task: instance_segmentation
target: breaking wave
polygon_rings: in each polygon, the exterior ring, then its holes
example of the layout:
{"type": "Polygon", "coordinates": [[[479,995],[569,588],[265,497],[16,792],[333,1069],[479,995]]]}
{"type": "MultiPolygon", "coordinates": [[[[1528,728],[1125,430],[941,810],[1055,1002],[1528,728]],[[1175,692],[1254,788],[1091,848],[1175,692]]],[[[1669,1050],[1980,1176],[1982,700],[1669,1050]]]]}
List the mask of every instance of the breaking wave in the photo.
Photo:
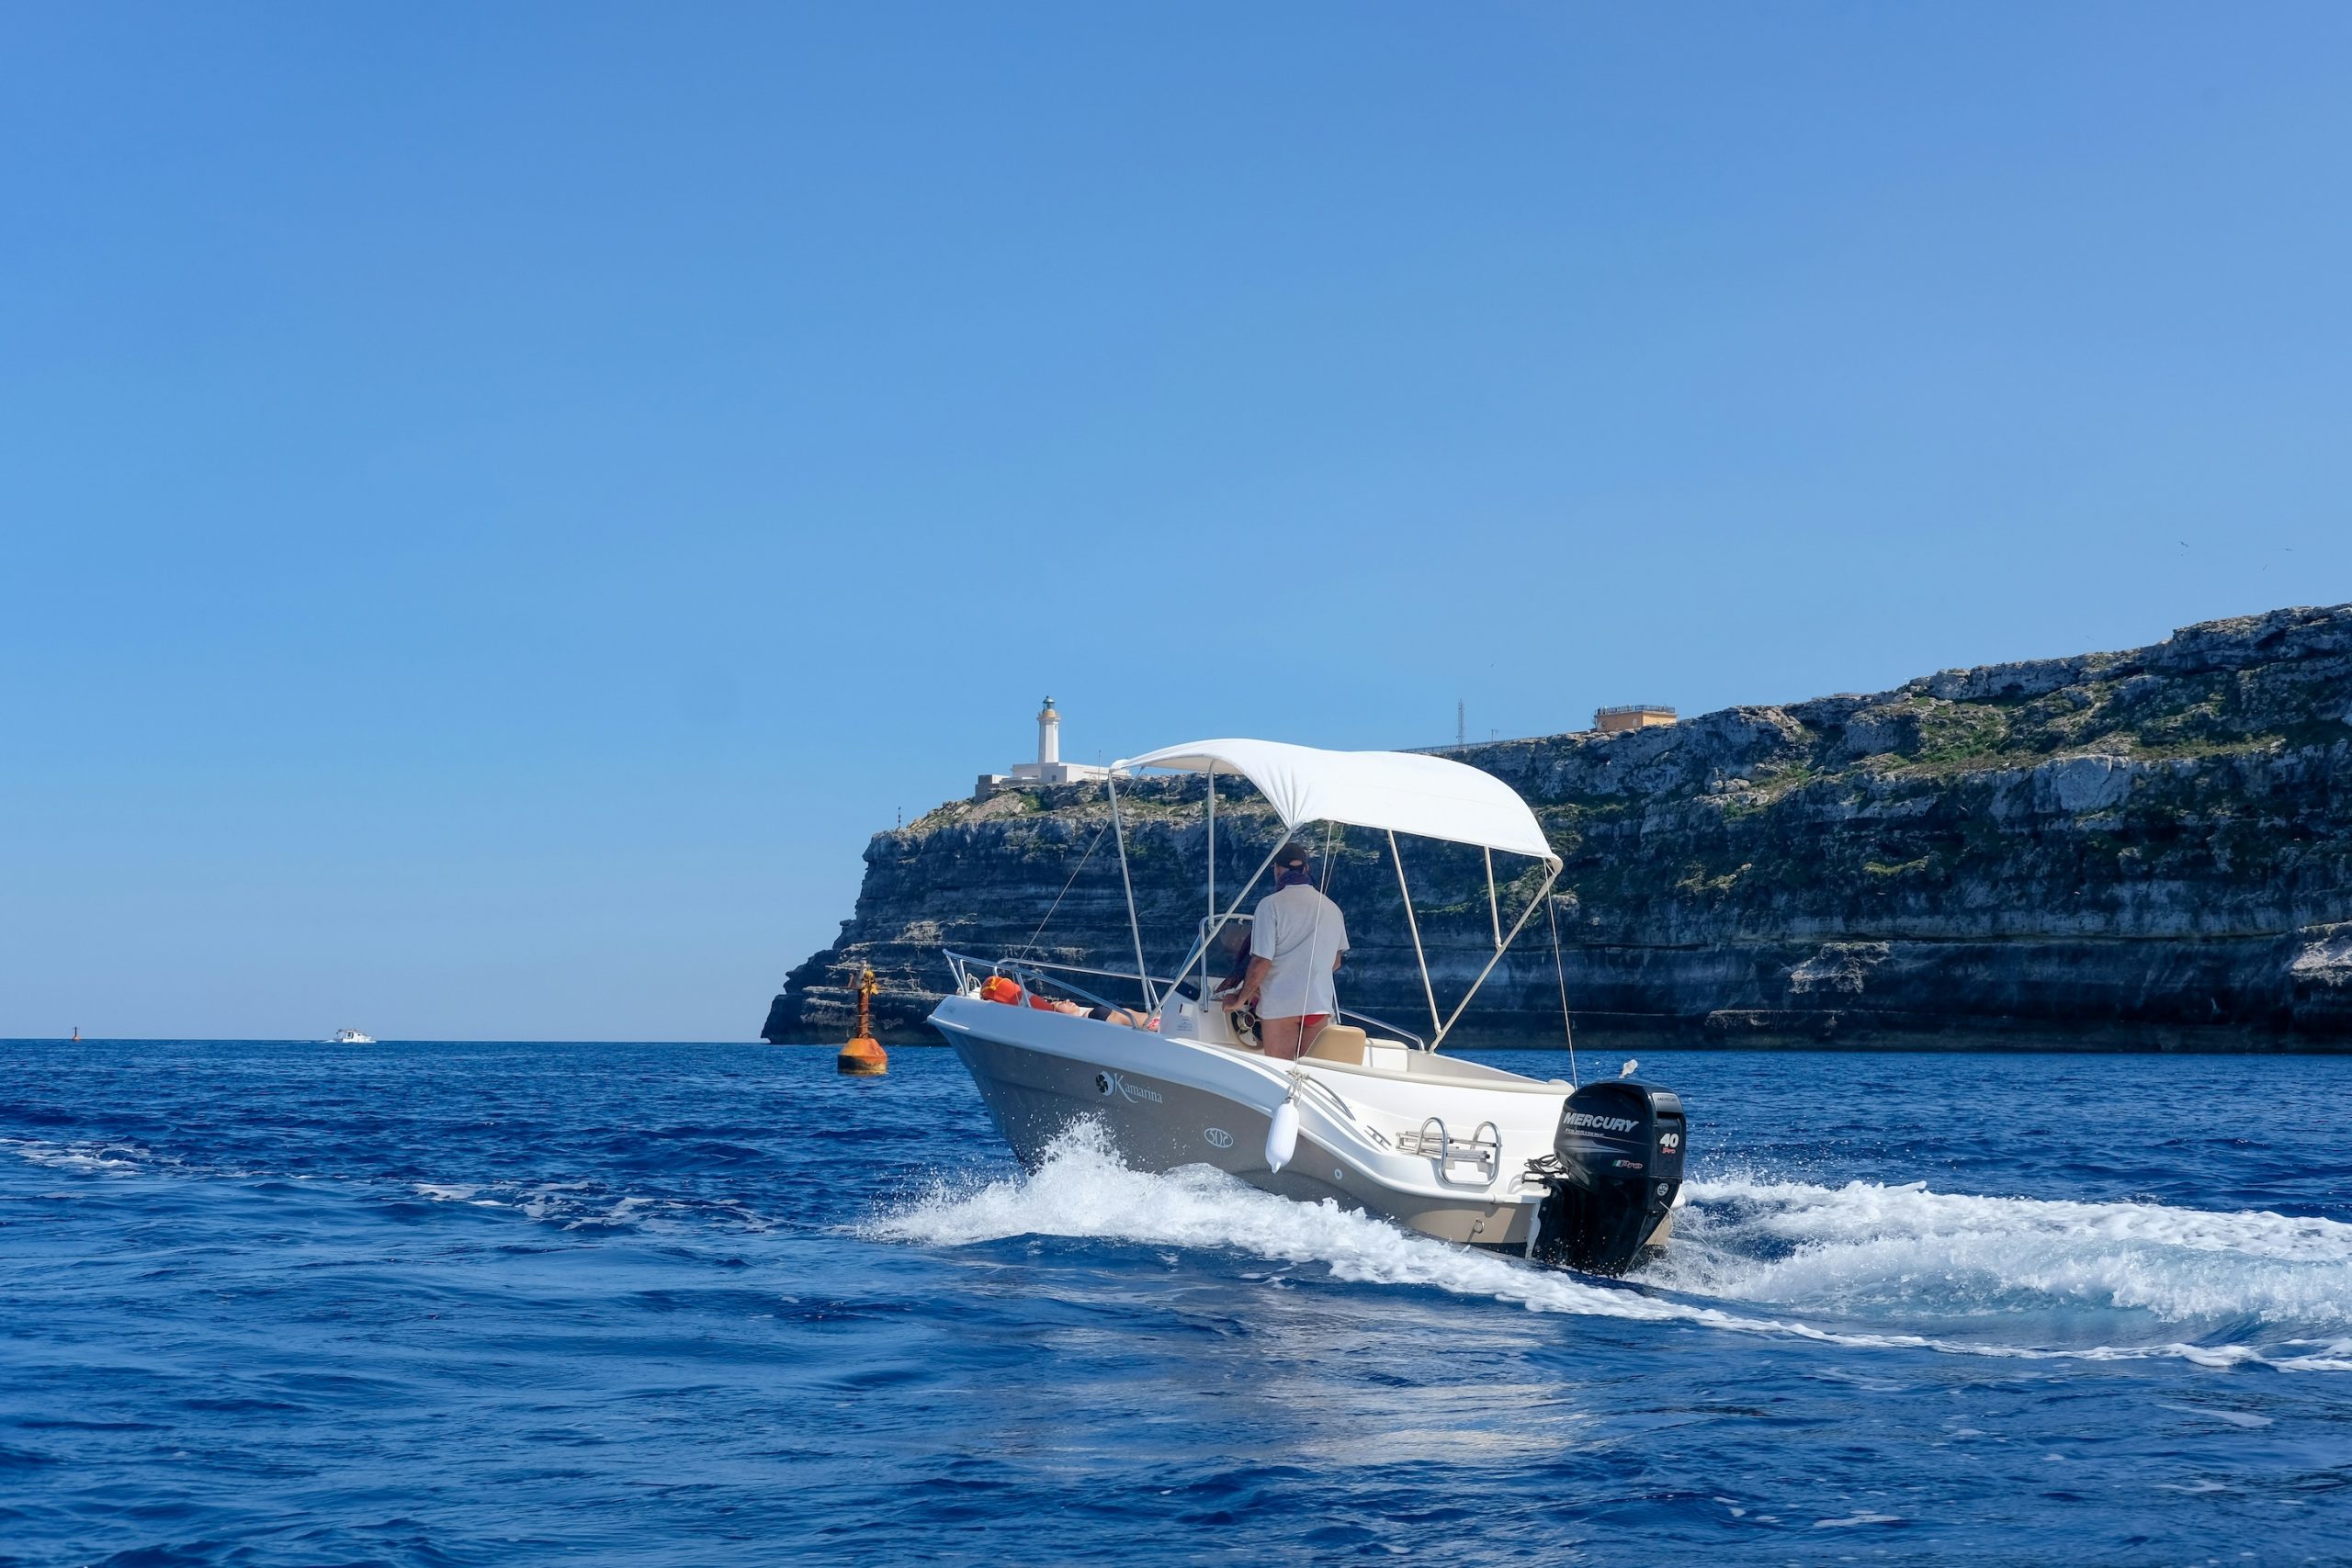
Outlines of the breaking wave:
{"type": "Polygon", "coordinates": [[[1156,1176],[1125,1168],[1099,1127],[1082,1122],[1061,1136],[1035,1173],[975,1186],[942,1186],[858,1227],[867,1239],[956,1247],[1029,1235],[1083,1237],[1148,1246],[1228,1250],[1279,1263],[1319,1266],[1340,1282],[1423,1288],[1552,1313],[1697,1325],[1729,1332],[2003,1358],[2111,1359],[2176,1357],[2216,1367],[2251,1362],[2312,1372],[2352,1370],[2352,1224],[2263,1213],[2218,1213],[2131,1202],[2075,1202],[1979,1197],[1857,1182],[1838,1189],[1747,1177],[1690,1183],[1672,1247],[1625,1283],[1606,1283],[1424,1238],[1367,1213],[1278,1198],[1204,1166],[1156,1176]]]}

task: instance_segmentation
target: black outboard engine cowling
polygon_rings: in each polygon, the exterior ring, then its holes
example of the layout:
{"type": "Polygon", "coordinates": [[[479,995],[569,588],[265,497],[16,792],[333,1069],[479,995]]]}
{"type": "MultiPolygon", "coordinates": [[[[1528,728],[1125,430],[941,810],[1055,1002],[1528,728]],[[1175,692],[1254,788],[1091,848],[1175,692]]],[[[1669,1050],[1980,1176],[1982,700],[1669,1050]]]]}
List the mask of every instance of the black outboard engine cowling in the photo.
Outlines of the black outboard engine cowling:
{"type": "Polygon", "coordinates": [[[1568,1097],[1555,1138],[1556,1172],[1544,1173],[1552,1190],[1539,1208],[1538,1227],[1530,1255],[1544,1262],[1606,1275],[1623,1274],[1669,1212],[1682,1182],[1687,1122],[1680,1100],[1672,1090],[1625,1079],[1589,1083],[1568,1097]]]}

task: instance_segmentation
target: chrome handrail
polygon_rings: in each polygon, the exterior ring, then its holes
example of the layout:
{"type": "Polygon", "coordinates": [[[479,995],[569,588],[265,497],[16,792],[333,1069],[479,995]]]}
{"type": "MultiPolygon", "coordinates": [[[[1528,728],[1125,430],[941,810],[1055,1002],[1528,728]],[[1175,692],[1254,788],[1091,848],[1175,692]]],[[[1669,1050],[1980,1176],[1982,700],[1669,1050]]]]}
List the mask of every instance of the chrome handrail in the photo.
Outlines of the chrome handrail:
{"type": "Polygon", "coordinates": [[[1295,1085],[1321,1095],[1329,1100],[1340,1112],[1342,1122],[1353,1123],[1363,1120],[1350,1103],[1329,1085],[1304,1073],[1295,1063],[1289,1076],[1295,1085]]]}
{"type": "MultiPolygon", "coordinates": [[[[1080,975],[1135,981],[1140,977],[1132,972],[1028,958],[985,959],[943,948],[941,953],[949,964],[959,994],[970,989],[967,968],[978,967],[991,974],[1030,972],[1080,975]]],[[[1428,1043],[1419,1034],[1357,1010],[1340,1007],[1336,1010],[1339,1018],[1354,1020],[1382,1032],[1384,1037],[1396,1039],[1418,1050],[1428,1051],[1428,1043]]],[[[1127,1009],[1131,1004],[1109,1000],[1057,979],[1059,987],[1082,996],[1100,1006],[1127,1009]]],[[[1171,987],[1180,982],[1148,976],[1150,983],[1171,987]]]]}
{"type": "Polygon", "coordinates": [[[1427,1116],[1418,1132],[1399,1137],[1399,1152],[1434,1158],[1440,1180],[1453,1181],[1452,1170],[1456,1163],[1466,1163],[1477,1168],[1481,1180],[1490,1184],[1501,1164],[1501,1134],[1498,1126],[1491,1121],[1481,1122],[1468,1140],[1453,1140],[1441,1116],[1427,1116]],[[1432,1126],[1437,1131],[1434,1141],[1430,1136],[1432,1126]]]}
{"type": "MultiPolygon", "coordinates": [[[[1125,979],[1136,978],[1130,974],[1025,959],[1004,959],[986,961],[943,949],[955,978],[958,994],[967,993],[971,987],[966,966],[985,966],[991,975],[1002,974],[1018,980],[1026,976],[1029,983],[1023,987],[1028,990],[1047,977],[1045,972],[1049,969],[1125,979]]],[[[1052,977],[1055,987],[1104,1008],[1130,1011],[1131,1004],[1115,1001],[1056,976],[1052,977]]]]}
{"type": "Polygon", "coordinates": [[[1355,1010],[1341,1007],[1338,1009],[1339,1016],[1344,1019],[1354,1019],[1384,1032],[1385,1036],[1394,1038],[1409,1044],[1413,1049],[1427,1052],[1430,1048],[1423,1037],[1402,1027],[1355,1010]]]}

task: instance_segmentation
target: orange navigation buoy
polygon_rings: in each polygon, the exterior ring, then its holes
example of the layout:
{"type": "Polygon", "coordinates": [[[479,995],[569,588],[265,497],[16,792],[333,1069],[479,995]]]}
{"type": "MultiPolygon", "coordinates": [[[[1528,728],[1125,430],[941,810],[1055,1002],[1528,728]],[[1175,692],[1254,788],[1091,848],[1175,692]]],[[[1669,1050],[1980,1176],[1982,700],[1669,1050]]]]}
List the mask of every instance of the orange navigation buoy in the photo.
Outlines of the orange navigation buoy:
{"type": "Polygon", "coordinates": [[[855,1035],[842,1049],[837,1058],[836,1067],[838,1074],[854,1076],[881,1076],[888,1073],[888,1055],[872,1034],[870,1010],[872,998],[879,988],[871,966],[862,968],[855,984],[858,1011],[855,1035]]]}

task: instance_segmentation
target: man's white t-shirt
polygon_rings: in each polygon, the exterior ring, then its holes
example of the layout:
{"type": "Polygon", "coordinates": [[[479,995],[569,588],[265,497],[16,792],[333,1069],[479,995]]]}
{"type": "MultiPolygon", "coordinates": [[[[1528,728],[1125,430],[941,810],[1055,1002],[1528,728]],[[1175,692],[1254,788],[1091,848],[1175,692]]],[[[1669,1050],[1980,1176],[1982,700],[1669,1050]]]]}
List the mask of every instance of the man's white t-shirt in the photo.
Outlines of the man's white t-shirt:
{"type": "Polygon", "coordinates": [[[1334,1010],[1333,966],[1349,945],[1342,914],[1336,904],[1308,884],[1302,883],[1281,888],[1261,900],[1255,911],[1250,938],[1252,957],[1268,959],[1273,966],[1261,989],[1256,1010],[1261,1018],[1276,1019],[1330,1013],[1334,1010]]]}

